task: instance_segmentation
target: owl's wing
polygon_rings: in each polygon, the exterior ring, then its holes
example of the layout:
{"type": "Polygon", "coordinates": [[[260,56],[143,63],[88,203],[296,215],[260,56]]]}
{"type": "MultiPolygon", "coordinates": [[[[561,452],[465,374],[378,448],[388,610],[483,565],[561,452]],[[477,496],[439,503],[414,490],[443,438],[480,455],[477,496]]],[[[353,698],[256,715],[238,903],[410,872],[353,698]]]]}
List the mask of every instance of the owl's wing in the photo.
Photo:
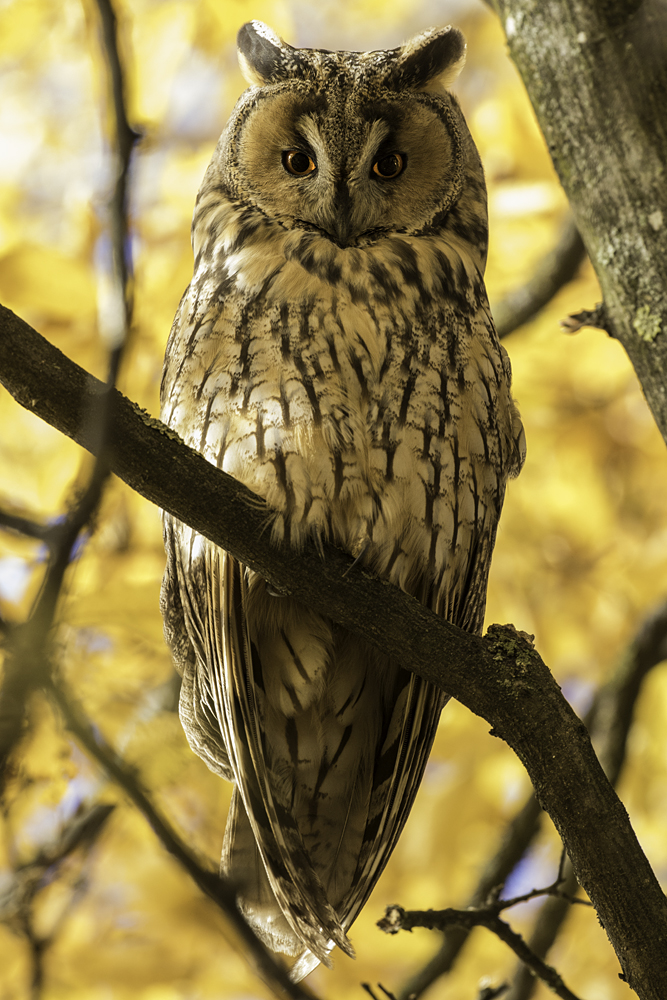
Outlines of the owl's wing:
{"type": "Polygon", "coordinates": [[[262,934],[270,945],[289,945],[290,927],[296,938],[295,953],[303,942],[319,960],[330,966],[328,953],[335,943],[351,955],[352,949],[309,861],[287,803],[276,800],[281,783],[269,774],[262,735],[262,721],[244,612],[245,576],[236,559],[197,536],[192,529],[164,515],[164,532],[167,561],[161,597],[165,634],[183,678],[179,710],[189,744],[211,770],[236,783],[226,833],[226,846],[234,841],[238,832],[248,845],[248,866],[257,868],[253,895],[267,904],[262,915],[245,914],[259,934],[270,925],[272,931],[262,934]],[[276,901],[289,927],[275,917],[276,901]],[[262,861],[256,859],[255,843],[262,861]]]}
{"type": "MultiPolygon", "coordinates": [[[[347,930],[361,912],[390,857],[410,813],[426,767],[442,709],[449,699],[441,690],[413,674],[399,669],[396,680],[397,686],[393,712],[389,718],[375,757],[369,811],[360,855],[352,886],[338,910],[342,925],[347,930]]],[[[484,612],[488,572],[496,525],[483,523],[470,549],[467,569],[453,586],[453,591],[443,603],[442,590],[434,581],[422,595],[423,602],[458,626],[471,631],[481,631],[484,612]]],[[[304,952],[290,972],[291,979],[298,981],[310,972],[317,964],[308,952],[304,952]]]]}
{"type": "MultiPolygon", "coordinates": [[[[347,930],[354,922],[366,903],[385,867],[405,825],[421,782],[442,709],[448,699],[442,692],[416,676],[401,670],[397,679],[397,697],[392,715],[387,721],[374,761],[371,792],[367,820],[358,863],[350,891],[337,909],[343,927],[347,930]]],[[[293,982],[299,982],[317,966],[319,958],[310,951],[304,950],[289,973],[293,982]]]]}
{"type": "Polygon", "coordinates": [[[352,956],[353,949],[310,861],[290,808],[287,785],[278,775],[272,774],[265,747],[260,703],[261,676],[254,662],[244,609],[247,594],[245,574],[237,559],[207,543],[205,557],[206,589],[206,660],[215,710],[236,784],[272,889],[283,915],[297,936],[319,960],[330,966],[328,955],[333,943],[352,956]]]}
{"type": "Polygon", "coordinates": [[[351,925],[365,904],[387,863],[408,817],[421,782],[443,707],[448,699],[441,691],[417,676],[401,670],[397,679],[402,686],[374,761],[372,788],[366,828],[353,885],[341,908],[341,920],[345,929],[351,925]]]}

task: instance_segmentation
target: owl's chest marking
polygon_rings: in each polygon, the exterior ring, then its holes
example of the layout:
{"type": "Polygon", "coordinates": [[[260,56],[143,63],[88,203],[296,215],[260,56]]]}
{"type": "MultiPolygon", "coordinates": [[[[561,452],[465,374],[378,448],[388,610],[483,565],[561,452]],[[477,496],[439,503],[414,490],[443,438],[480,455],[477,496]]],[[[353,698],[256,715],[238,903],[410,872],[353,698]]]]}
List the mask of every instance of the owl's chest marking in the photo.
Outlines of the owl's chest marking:
{"type": "Polygon", "coordinates": [[[263,496],[277,512],[272,533],[297,545],[313,535],[327,537],[356,553],[367,548],[369,561],[380,571],[401,574],[400,564],[421,567],[438,578],[459,554],[466,559],[472,537],[496,517],[503,497],[498,472],[508,433],[497,417],[510,414],[501,355],[483,308],[485,300],[480,276],[471,261],[441,241],[398,237],[343,250],[315,234],[280,229],[280,240],[265,241],[262,228],[235,242],[230,254],[221,259],[226,279],[224,295],[193,280],[183,323],[189,355],[182,372],[184,384],[197,387],[195,400],[176,390],[171,420],[213,462],[263,496]],[[202,313],[202,287],[213,299],[202,313]]]}

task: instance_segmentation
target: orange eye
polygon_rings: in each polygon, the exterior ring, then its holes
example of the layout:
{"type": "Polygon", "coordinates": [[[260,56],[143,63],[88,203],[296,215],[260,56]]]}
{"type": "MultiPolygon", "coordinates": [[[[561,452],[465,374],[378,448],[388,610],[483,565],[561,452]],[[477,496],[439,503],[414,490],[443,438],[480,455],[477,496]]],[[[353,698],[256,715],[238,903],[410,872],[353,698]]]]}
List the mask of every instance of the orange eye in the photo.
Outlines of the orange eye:
{"type": "Polygon", "coordinates": [[[400,175],[404,169],[405,165],[405,156],[397,152],[393,152],[376,160],[372,169],[374,174],[381,179],[393,179],[400,175]]]}
{"type": "Polygon", "coordinates": [[[284,151],[282,158],[282,162],[285,169],[288,173],[298,177],[304,177],[312,173],[316,170],[316,164],[313,158],[309,154],[297,149],[284,151]]]}

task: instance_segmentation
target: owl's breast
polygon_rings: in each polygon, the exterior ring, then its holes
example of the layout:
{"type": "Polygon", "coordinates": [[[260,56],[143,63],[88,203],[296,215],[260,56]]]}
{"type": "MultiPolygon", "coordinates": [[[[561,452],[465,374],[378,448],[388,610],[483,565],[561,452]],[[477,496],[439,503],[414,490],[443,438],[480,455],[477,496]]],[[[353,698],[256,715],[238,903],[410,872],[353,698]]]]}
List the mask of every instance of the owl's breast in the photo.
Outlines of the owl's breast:
{"type": "Polygon", "coordinates": [[[503,457],[509,412],[509,394],[498,346],[460,263],[445,275],[431,248],[404,240],[373,248],[340,251],[329,242],[288,233],[282,255],[236,254],[230,263],[225,296],[204,308],[195,278],[171,334],[180,367],[170,376],[163,403],[163,417],[208,459],[264,497],[276,513],[273,532],[297,545],[312,535],[329,538],[356,554],[363,550],[372,566],[414,592],[425,572],[436,578],[474,548],[479,532],[494,532],[504,489],[503,457]]]}

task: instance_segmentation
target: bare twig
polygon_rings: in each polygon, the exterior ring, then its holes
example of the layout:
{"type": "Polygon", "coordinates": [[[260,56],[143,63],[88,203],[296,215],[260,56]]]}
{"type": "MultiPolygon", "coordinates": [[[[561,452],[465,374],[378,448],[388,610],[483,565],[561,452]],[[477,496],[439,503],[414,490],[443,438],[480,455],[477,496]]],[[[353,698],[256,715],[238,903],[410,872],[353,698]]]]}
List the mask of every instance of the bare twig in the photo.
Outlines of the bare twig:
{"type": "Polygon", "coordinates": [[[549,886],[539,889],[533,889],[526,893],[509,899],[498,898],[496,907],[498,912],[532,900],[538,898],[548,896],[563,899],[572,904],[578,904],[586,906],[591,906],[590,901],[577,898],[565,888],[566,877],[562,874],[564,868],[560,868],[558,878],[549,886]]]}
{"type": "Polygon", "coordinates": [[[116,283],[122,294],[122,299],[125,304],[125,321],[128,326],[132,312],[131,263],[128,236],[128,181],[131,158],[134,146],[141,135],[129,125],[126,110],[124,75],[119,53],[117,20],[110,0],[97,0],[101,23],[103,45],[109,72],[114,122],[113,137],[114,152],[118,163],[116,183],[109,207],[116,283]]]}
{"type": "Polygon", "coordinates": [[[533,275],[524,286],[511,292],[499,303],[493,307],[493,313],[499,337],[503,338],[534,317],[576,274],[586,255],[585,247],[572,217],[569,214],[563,226],[557,245],[538,263],[533,275]]]}
{"type": "MultiPolygon", "coordinates": [[[[114,805],[98,804],[74,819],[63,832],[58,844],[49,850],[43,850],[33,859],[15,869],[13,879],[0,899],[0,920],[22,935],[29,945],[32,965],[31,988],[31,1000],[37,1000],[41,995],[44,979],[44,955],[54,942],[58,928],[49,934],[41,935],[36,932],[32,907],[34,899],[43,888],[51,883],[65,860],[80,847],[89,848],[99,836],[113,810],[114,805]]],[[[79,902],[87,886],[86,878],[82,874],[73,885],[66,907],[61,913],[58,927],[79,902]]]]}
{"type": "MultiPolygon", "coordinates": [[[[111,294],[120,307],[112,311],[116,325],[113,331],[107,383],[86,414],[91,438],[96,441],[96,459],[87,487],[65,519],[50,530],[46,539],[49,543],[50,555],[41,589],[27,622],[10,631],[7,640],[8,651],[0,694],[0,785],[6,779],[8,760],[23,732],[27,698],[33,687],[40,683],[44,668],[50,661],[47,651],[56,608],[77,538],[96,512],[110,470],[107,451],[111,426],[111,394],[117,375],[130,318],[131,304],[127,289],[130,270],[127,242],[127,181],[132,150],[136,136],[129,127],[124,109],[122,72],[117,47],[115,18],[109,0],[98,0],[103,28],[103,37],[111,79],[114,111],[113,145],[117,168],[116,182],[109,209],[114,261],[111,294]]],[[[31,524],[27,522],[21,526],[34,535],[31,524]]]]}
{"type": "Polygon", "coordinates": [[[598,303],[593,310],[583,310],[576,314],[572,314],[559,322],[564,332],[571,334],[577,333],[581,328],[588,327],[602,329],[612,336],[611,324],[605,307],[603,303],[598,303]]]}
{"type": "Polygon", "coordinates": [[[384,919],[378,922],[378,926],[387,933],[393,934],[403,930],[411,931],[415,927],[441,930],[450,925],[462,926],[468,929],[478,926],[486,927],[507,944],[523,962],[563,1000],[578,1000],[575,994],[568,989],[555,969],[549,966],[541,959],[533,953],[521,936],[497,915],[505,907],[502,901],[498,901],[477,909],[459,910],[449,908],[438,911],[406,911],[398,906],[388,907],[384,919]]]}
{"type": "Polygon", "coordinates": [[[45,541],[48,540],[53,530],[51,526],[41,524],[27,517],[10,513],[4,510],[0,510],[0,527],[15,533],[36,539],[45,541]]]}
{"type": "Polygon", "coordinates": [[[114,806],[109,804],[97,804],[83,814],[76,817],[64,830],[58,843],[50,849],[43,849],[31,860],[15,868],[13,881],[9,885],[0,899],[0,920],[9,924],[16,919],[18,915],[27,911],[35,896],[44,886],[52,881],[55,870],[80,847],[88,848],[96,841],[113,811],[114,806]]]}
{"type": "MultiPolygon", "coordinates": [[[[374,1000],[378,1000],[378,997],[369,983],[362,982],[360,985],[365,992],[374,1000]]],[[[383,995],[389,1000],[396,1000],[393,994],[389,991],[379,982],[376,986],[381,990],[383,995]]]]}
{"type": "MultiPolygon", "coordinates": [[[[550,897],[541,908],[534,925],[527,945],[535,955],[545,958],[556,939],[570,911],[570,900],[579,888],[570,863],[566,862],[564,869],[564,878],[561,895],[550,897]]],[[[537,981],[531,969],[520,961],[514,971],[506,1000],[527,1000],[533,994],[537,981]]]]}
{"type": "Polygon", "coordinates": [[[94,732],[60,680],[56,682],[49,679],[44,686],[58,707],[67,726],[91,756],[97,760],[109,776],[121,787],[148,821],[161,843],[186,871],[198,887],[218,905],[228,918],[256,965],[258,973],[277,995],[284,993],[295,1000],[312,1000],[314,995],[308,990],[291,982],[284,967],[277,962],[255,935],[236,906],[236,894],[231,884],[216,873],[204,867],[156,808],[145,793],[135,773],[115,752],[98,732],[94,732]]]}
{"type": "Polygon", "coordinates": [[[667,600],[650,612],[641,624],[634,638],[621,657],[608,682],[603,685],[592,707],[590,725],[602,764],[612,784],[617,782],[626,756],[628,735],[633,721],[636,704],[644,681],[648,673],[667,658],[667,600]]]}

